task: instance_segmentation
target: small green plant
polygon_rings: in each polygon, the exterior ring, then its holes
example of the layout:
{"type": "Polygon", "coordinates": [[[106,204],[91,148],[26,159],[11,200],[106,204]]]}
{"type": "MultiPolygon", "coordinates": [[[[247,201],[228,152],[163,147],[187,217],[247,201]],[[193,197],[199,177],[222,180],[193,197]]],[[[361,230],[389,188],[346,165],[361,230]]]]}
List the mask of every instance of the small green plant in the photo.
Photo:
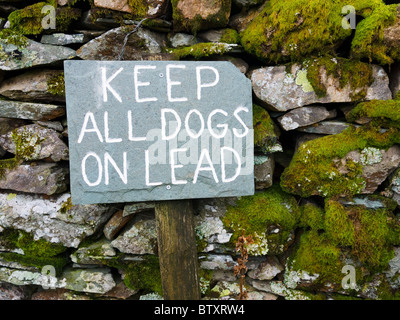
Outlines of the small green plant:
{"type": "Polygon", "coordinates": [[[246,265],[246,262],[248,262],[248,252],[247,247],[248,245],[253,243],[253,240],[251,236],[245,237],[245,230],[242,231],[242,236],[239,236],[236,245],[236,251],[240,252],[242,257],[238,258],[238,263],[239,264],[234,267],[234,275],[236,276],[240,276],[240,293],[238,297],[239,300],[246,300],[247,298],[247,291],[243,289],[244,285],[245,275],[248,269],[246,265]]]}

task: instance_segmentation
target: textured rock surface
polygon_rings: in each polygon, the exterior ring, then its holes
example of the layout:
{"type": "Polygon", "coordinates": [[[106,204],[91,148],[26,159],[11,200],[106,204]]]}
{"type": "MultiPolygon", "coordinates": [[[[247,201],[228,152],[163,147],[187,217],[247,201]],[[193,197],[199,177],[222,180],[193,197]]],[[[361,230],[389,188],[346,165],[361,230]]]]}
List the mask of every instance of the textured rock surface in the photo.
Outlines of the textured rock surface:
{"type": "Polygon", "coordinates": [[[172,1],[174,17],[174,29],[178,31],[179,30],[196,31],[204,29],[223,27],[227,25],[230,14],[231,2],[223,0],[212,1],[212,2],[204,0],[197,1],[193,0],[177,0],[179,1],[172,1]]]}
{"type": "Polygon", "coordinates": [[[32,120],[49,120],[65,115],[65,108],[64,106],[49,104],[44,104],[28,102],[23,102],[0,100],[0,117],[10,118],[14,118],[32,120]]]}
{"type": "MultiPolygon", "coordinates": [[[[0,1],[0,147],[0,300],[163,300],[153,202],[132,202],[119,204],[78,206],[71,203],[68,170],[68,132],[64,89],[63,62],[72,59],[118,60],[125,37],[145,17],[137,31],[129,36],[123,60],[172,60],[229,61],[252,81],[255,154],[254,161],[256,194],[250,197],[198,199],[193,200],[196,240],[200,271],[199,275],[202,300],[229,300],[238,298],[240,280],[232,270],[240,261],[240,252],[235,249],[239,236],[252,236],[254,243],[248,246],[249,255],[244,285],[249,300],[331,300],[354,299],[390,300],[400,298],[400,248],[399,210],[400,200],[400,100],[394,100],[400,95],[400,10],[398,1],[234,0],[113,0],[77,1],[57,0],[56,29],[41,29],[43,1],[0,1]],[[353,5],[357,16],[355,30],[342,28],[348,13],[341,11],[353,5]],[[345,289],[342,280],[350,284],[353,269],[355,283],[354,289],[345,289]]],[[[226,102],[221,96],[214,99],[217,107],[223,109],[226,102]]],[[[98,121],[99,130],[103,132],[103,121],[98,121]]],[[[232,78],[229,87],[238,84],[232,78]]]]}
{"type": "MultiPolygon", "coordinates": [[[[127,32],[124,32],[120,27],[106,32],[99,37],[92,40],[80,48],[77,52],[78,57],[87,60],[118,60],[120,54],[122,49],[122,45],[127,32]],[[120,44],[120,46],[114,44],[120,44]]],[[[160,54],[162,51],[166,37],[162,34],[155,33],[151,31],[143,29],[140,29],[130,36],[127,42],[124,54],[122,57],[125,60],[141,60],[146,56],[150,56],[153,54],[160,54]]]]}
{"type": "Polygon", "coordinates": [[[31,165],[29,164],[20,165],[11,170],[7,169],[4,173],[4,178],[0,180],[0,188],[30,193],[34,193],[50,195],[66,191],[68,182],[67,177],[68,173],[68,169],[53,163],[36,163],[31,165]]]}
{"type": "Polygon", "coordinates": [[[0,87],[0,94],[12,100],[25,101],[30,101],[50,103],[55,102],[62,102],[66,100],[63,94],[55,94],[50,92],[49,89],[52,79],[55,79],[61,75],[63,75],[63,71],[51,70],[41,70],[39,71],[31,71],[3,81],[0,87]]]}
{"type": "MultiPolygon", "coordinates": [[[[334,81],[325,71],[321,70],[323,81],[327,88],[327,96],[319,98],[307,78],[307,70],[295,64],[288,74],[286,66],[276,66],[257,69],[250,72],[249,76],[253,85],[253,90],[258,99],[263,102],[265,106],[275,111],[286,111],[308,105],[318,103],[352,102],[351,94],[353,94],[353,90],[348,87],[340,88],[338,81],[334,81]]],[[[377,66],[373,66],[373,72],[374,82],[366,89],[366,100],[374,100],[372,99],[384,100],[391,99],[392,95],[390,90],[388,77],[383,68],[377,66]]]]}
{"type": "Polygon", "coordinates": [[[47,128],[34,124],[20,127],[13,132],[0,136],[0,146],[12,153],[22,152],[24,160],[38,160],[50,158],[53,161],[57,162],[63,160],[68,160],[69,156],[68,152],[68,148],[62,139],[60,134],[52,129],[47,128]],[[31,147],[34,151],[25,151],[31,147]]]}
{"type": "Polygon", "coordinates": [[[1,44],[2,47],[1,52],[7,55],[7,59],[0,59],[0,70],[15,70],[24,69],[35,66],[44,65],[48,65],[68,59],[76,58],[76,54],[75,50],[65,47],[42,44],[27,38],[27,43],[26,47],[20,48],[12,44],[1,44]],[[21,53],[20,57],[16,56],[12,53],[17,51],[21,53]]]}
{"type": "Polygon", "coordinates": [[[3,228],[13,228],[23,230],[33,233],[35,239],[44,239],[53,243],[60,243],[66,246],[73,247],[77,247],[82,240],[96,231],[108,218],[111,214],[113,209],[105,206],[96,205],[76,206],[72,206],[68,211],[67,207],[69,195],[68,193],[60,195],[52,199],[44,199],[35,195],[14,194],[0,193],[0,209],[2,213],[0,216],[0,226],[3,228]]]}
{"type": "Polygon", "coordinates": [[[287,131],[297,129],[297,128],[307,126],[324,120],[328,118],[334,118],[336,115],[336,110],[333,110],[333,112],[329,112],[326,107],[320,106],[314,106],[310,107],[303,107],[292,110],[287,113],[283,116],[279,117],[277,120],[283,129],[287,131]]]}

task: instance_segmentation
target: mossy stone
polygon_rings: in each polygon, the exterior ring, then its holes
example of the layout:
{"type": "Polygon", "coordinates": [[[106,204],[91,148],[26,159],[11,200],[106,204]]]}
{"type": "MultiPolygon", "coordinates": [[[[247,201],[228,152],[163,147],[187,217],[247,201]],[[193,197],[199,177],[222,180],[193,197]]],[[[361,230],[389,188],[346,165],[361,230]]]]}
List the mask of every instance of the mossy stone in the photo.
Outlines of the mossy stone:
{"type": "Polygon", "coordinates": [[[287,249],[294,230],[300,218],[300,210],[295,198],[288,194],[282,191],[279,185],[275,185],[270,188],[262,192],[257,193],[253,196],[248,196],[242,197],[236,202],[234,206],[228,206],[225,216],[221,219],[228,230],[232,230],[231,244],[234,246],[238,238],[245,229],[246,236],[252,236],[254,240],[254,244],[249,245],[249,253],[256,255],[271,253],[281,253],[287,249]]]}
{"type": "Polygon", "coordinates": [[[339,172],[337,162],[351,151],[364,149],[368,147],[372,147],[386,149],[400,141],[400,133],[398,128],[389,128],[382,134],[381,127],[370,124],[360,127],[355,127],[351,126],[339,134],[326,136],[303,143],[296,152],[293,157],[289,166],[286,168],[281,176],[281,183],[282,189],[286,192],[306,197],[313,195],[319,195],[325,197],[361,194],[365,187],[365,181],[362,175],[362,164],[349,160],[346,164],[346,172],[339,172]]]}

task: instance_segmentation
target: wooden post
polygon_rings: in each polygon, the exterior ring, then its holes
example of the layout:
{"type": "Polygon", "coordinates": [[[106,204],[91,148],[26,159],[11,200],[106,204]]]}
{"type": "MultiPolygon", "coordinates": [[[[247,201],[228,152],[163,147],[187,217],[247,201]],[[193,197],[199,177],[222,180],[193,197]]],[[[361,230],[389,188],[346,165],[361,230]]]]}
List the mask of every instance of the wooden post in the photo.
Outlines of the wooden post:
{"type": "Polygon", "coordinates": [[[190,200],[176,200],[174,201],[168,201],[156,202],[155,208],[158,243],[158,247],[163,294],[165,300],[200,300],[200,294],[198,269],[199,271],[198,262],[192,203],[190,200]]]}

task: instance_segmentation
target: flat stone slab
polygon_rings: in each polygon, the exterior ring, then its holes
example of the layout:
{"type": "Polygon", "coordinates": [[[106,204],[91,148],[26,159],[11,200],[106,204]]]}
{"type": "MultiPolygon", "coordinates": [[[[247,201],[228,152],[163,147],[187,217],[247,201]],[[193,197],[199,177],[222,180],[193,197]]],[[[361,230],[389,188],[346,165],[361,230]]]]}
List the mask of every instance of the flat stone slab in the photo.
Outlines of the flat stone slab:
{"type": "Polygon", "coordinates": [[[2,58],[0,58],[0,70],[10,71],[13,70],[18,70],[38,66],[49,65],[58,62],[76,57],[76,51],[67,47],[44,44],[31,40],[26,38],[27,45],[18,47],[12,44],[7,44],[1,41],[0,42],[2,48],[0,51],[2,58]]]}
{"type": "Polygon", "coordinates": [[[0,227],[5,228],[10,228],[22,230],[33,234],[35,240],[44,239],[53,243],[59,243],[65,246],[77,248],[81,241],[92,234],[105,223],[115,209],[106,206],[96,205],[71,206],[69,203],[70,194],[66,193],[46,199],[38,195],[4,193],[0,193],[0,223],[0,227]]]}
{"type": "MultiPolygon", "coordinates": [[[[251,79],[254,93],[259,100],[268,108],[273,111],[285,112],[297,108],[308,105],[319,103],[353,102],[352,97],[353,91],[349,85],[341,88],[338,81],[334,81],[331,76],[327,76],[325,70],[324,83],[327,88],[327,94],[323,97],[318,97],[307,77],[307,69],[302,69],[298,64],[294,64],[289,73],[286,66],[274,66],[256,69],[250,72],[248,76],[251,79]]],[[[375,99],[382,100],[387,100],[392,98],[392,94],[389,88],[389,80],[388,76],[382,67],[375,65],[371,65],[374,82],[366,88],[366,93],[365,100],[371,100],[375,99]]]]}
{"type": "Polygon", "coordinates": [[[68,168],[60,166],[54,163],[36,163],[35,165],[27,164],[22,164],[11,170],[5,168],[4,178],[0,180],[0,189],[6,189],[30,193],[36,193],[50,195],[66,191],[68,182],[67,178],[68,168]]]}
{"type": "Polygon", "coordinates": [[[26,102],[8,101],[0,100],[0,117],[9,118],[13,118],[31,120],[49,120],[60,117],[65,115],[65,107],[60,105],[46,104],[26,102]]]}
{"type": "Polygon", "coordinates": [[[65,61],[65,75],[72,200],[74,204],[104,203],[222,197],[254,194],[254,145],[251,88],[250,82],[231,62],[147,61],[65,61]]]}

